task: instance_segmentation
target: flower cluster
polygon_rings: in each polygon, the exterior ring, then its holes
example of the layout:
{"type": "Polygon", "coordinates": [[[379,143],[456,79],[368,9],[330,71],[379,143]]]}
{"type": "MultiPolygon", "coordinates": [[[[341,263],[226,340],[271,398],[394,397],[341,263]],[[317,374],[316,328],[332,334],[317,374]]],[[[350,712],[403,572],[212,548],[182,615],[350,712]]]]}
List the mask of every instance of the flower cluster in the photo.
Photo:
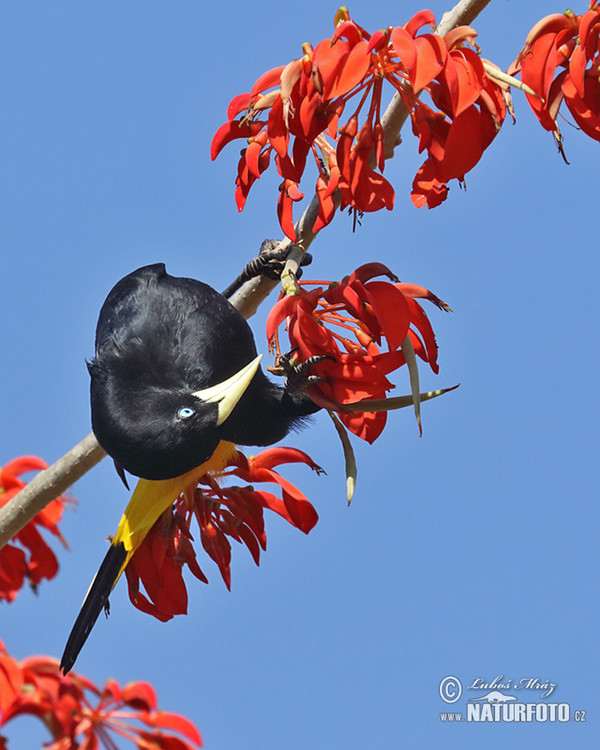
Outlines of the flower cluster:
{"type": "MultiPolygon", "coordinates": [[[[201,736],[195,726],[187,719],[177,714],[159,711],[156,696],[151,685],[145,682],[131,683],[121,688],[114,680],[108,680],[101,690],[84,677],[72,673],[65,677],[60,674],[57,660],[47,656],[29,657],[19,662],[7,653],[4,646],[0,641],[0,725],[4,727],[17,716],[31,715],[40,719],[48,729],[53,740],[43,745],[48,750],[67,750],[74,748],[93,750],[103,747],[109,750],[116,748],[113,734],[132,742],[140,750],[195,750],[202,746],[201,736]]],[[[0,750],[9,748],[6,738],[0,736],[0,750]]]]}
{"type": "Polygon", "coordinates": [[[532,28],[518,57],[509,70],[511,74],[520,73],[522,82],[535,92],[526,94],[530,105],[542,126],[553,133],[560,147],[562,139],[557,122],[560,108],[563,101],[579,127],[591,138],[600,141],[600,3],[593,3],[588,11],[579,16],[568,10],[563,14],[551,14],[542,19],[532,28]]]}
{"type": "MultiPolygon", "coordinates": [[[[34,589],[44,579],[53,579],[58,571],[58,563],[55,555],[42,536],[39,529],[44,529],[56,537],[66,546],[58,526],[67,499],[60,497],[51,502],[41,511],[7,544],[0,551],[0,600],[13,601],[19,591],[27,580],[34,589]]],[[[9,462],[0,469],[0,508],[5,505],[27,484],[19,477],[28,472],[42,470],[48,467],[42,459],[32,456],[22,456],[9,462]]]]}
{"type": "Polygon", "coordinates": [[[273,469],[283,463],[304,463],[317,472],[323,471],[304,452],[293,448],[277,447],[264,450],[257,456],[247,457],[237,450],[223,472],[216,477],[208,474],[184,492],[171,508],[160,517],[133,556],[125,571],[128,582],[130,599],[137,608],[163,621],[187,612],[187,591],[183,576],[183,566],[187,565],[192,574],[201,581],[208,582],[196,559],[191,526],[194,518],[198,526],[201,545],[218,567],[225,584],[230,587],[231,539],[245,545],[258,566],[261,550],[267,549],[263,514],[264,508],[273,511],[306,534],[317,522],[318,516],[313,507],[300,491],[273,469]],[[279,485],[282,498],[262,489],[255,489],[253,485],[264,482],[279,485]],[[230,478],[238,478],[248,486],[223,486],[222,482],[230,478]],[[147,596],[140,591],[140,584],[145,589],[147,596]]]}
{"type": "Polygon", "coordinates": [[[462,181],[466,172],[473,168],[502,125],[506,112],[505,92],[498,83],[488,77],[478,53],[473,49],[476,32],[469,27],[458,27],[442,38],[434,33],[419,33],[424,26],[436,27],[431,11],[420,11],[404,26],[389,27],[370,34],[351,19],[345,7],[336,13],[334,34],[313,47],[304,43],[302,57],[262,74],[249,92],[235,97],[228,107],[228,120],[214,135],[211,151],[213,160],[227,143],[240,137],[248,141],[238,165],[235,202],[241,212],[252,184],[268,169],[272,155],[281,178],[277,211],[282,230],[294,242],[293,204],[304,198],[299,186],[310,154],[314,158],[318,174],[315,186],[320,210],[312,230],[316,232],[331,221],[339,204],[363,213],[393,207],[395,191],[383,175],[386,154],[381,116],[383,85],[387,81],[401,98],[410,115],[420,151],[427,151],[428,158],[419,170],[413,184],[412,199],[416,206],[436,206],[446,198],[448,180],[456,178],[462,181]],[[417,98],[424,89],[429,92],[436,110],[417,98]]]}
{"type": "Polygon", "coordinates": [[[431,325],[424,311],[415,298],[428,299],[441,309],[449,310],[448,306],[427,289],[416,285],[400,283],[388,268],[380,263],[368,263],[357,269],[340,283],[326,282],[301,282],[296,294],[281,297],[271,311],[267,321],[267,336],[279,357],[278,327],[286,320],[289,340],[299,364],[315,356],[327,357],[310,369],[323,380],[309,387],[309,393],[315,402],[339,412],[340,418],[349,430],[371,443],[379,436],[386,423],[386,412],[344,413],[340,405],[371,399],[382,399],[393,386],[387,376],[407,362],[407,350],[413,351],[437,373],[437,345],[431,325]],[[308,291],[307,286],[328,283],[326,290],[321,285],[308,291]],[[390,281],[372,280],[381,275],[387,276],[390,281]],[[382,350],[383,338],[387,349],[382,350]]]}

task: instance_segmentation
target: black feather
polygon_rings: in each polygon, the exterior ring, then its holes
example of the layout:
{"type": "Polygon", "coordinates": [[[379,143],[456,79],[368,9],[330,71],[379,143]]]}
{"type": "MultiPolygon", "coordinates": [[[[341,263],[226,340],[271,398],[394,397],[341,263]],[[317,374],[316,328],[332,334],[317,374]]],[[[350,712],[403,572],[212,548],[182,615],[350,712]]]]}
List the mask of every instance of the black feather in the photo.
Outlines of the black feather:
{"type": "MultiPolygon", "coordinates": [[[[120,477],[126,483],[124,470],[149,480],[170,479],[184,474],[209,460],[220,442],[264,446],[277,442],[319,408],[300,390],[291,392],[269,381],[260,367],[228,418],[218,425],[218,406],[193,395],[236,374],[257,357],[253,335],[244,317],[220,294],[201,281],[168,276],[163,263],[140,268],[117,283],[102,306],[97,326],[95,358],[87,363],[91,378],[92,427],[100,444],[113,459],[120,477]]],[[[122,542],[111,546],[85,599],[67,643],[60,667],[65,674],[70,670],[108,598],[128,555],[122,542]]]]}
{"type": "Polygon", "coordinates": [[[217,406],[200,402],[191,394],[233,376],[257,356],[253,334],[246,320],[224,297],[209,286],[194,279],[173,277],[166,273],[164,263],[141,268],[121,280],[109,294],[101,310],[97,328],[95,357],[88,365],[91,376],[92,427],[100,444],[121,468],[146,479],[164,479],[179,476],[208,460],[221,440],[247,445],[267,446],[282,439],[298,420],[318,410],[317,406],[304,394],[292,393],[270,381],[260,369],[228,419],[220,426],[216,425],[217,406]],[[194,409],[194,418],[184,421],[176,417],[181,406],[194,409]]]}
{"type": "Polygon", "coordinates": [[[71,669],[78,655],[101,612],[108,605],[108,598],[119,572],[125,561],[127,554],[123,542],[110,547],[86,595],[82,607],[73,627],[64,650],[59,669],[66,675],[71,669]]]}

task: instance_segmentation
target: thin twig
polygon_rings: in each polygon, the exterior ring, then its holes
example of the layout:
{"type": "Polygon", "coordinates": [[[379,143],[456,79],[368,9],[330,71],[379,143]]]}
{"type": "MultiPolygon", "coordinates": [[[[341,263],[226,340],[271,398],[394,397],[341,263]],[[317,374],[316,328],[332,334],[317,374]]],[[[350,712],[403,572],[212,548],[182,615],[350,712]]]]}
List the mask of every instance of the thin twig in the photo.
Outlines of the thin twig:
{"type": "MultiPolygon", "coordinates": [[[[63,493],[106,455],[91,433],[49,468],[35,476],[28,485],[0,510],[0,548],[52,500],[63,493]]],[[[246,318],[251,317],[276,285],[276,281],[263,277],[248,281],[229,301],[239,309],[246,318]]],[[[392,156],[408,113],[399,96],[395,94],[381,119],[386,144],[385,159],[392,156]]],[[[461,0],[453,9],[445,13],[436,31],[442,36],[456,26],[468,24],[486,7],[491,0],[461,0]]],[[[305,252],[316,236],[312,229],[319,210],[316,194],[296,225],[296,244],[305,252]]],[[[296,275],[301,259],[301,252],[292,252],[282,276],[296,275]]],[[[290,241],[284,238],[280,247],[285,247],[290,241]]]]}

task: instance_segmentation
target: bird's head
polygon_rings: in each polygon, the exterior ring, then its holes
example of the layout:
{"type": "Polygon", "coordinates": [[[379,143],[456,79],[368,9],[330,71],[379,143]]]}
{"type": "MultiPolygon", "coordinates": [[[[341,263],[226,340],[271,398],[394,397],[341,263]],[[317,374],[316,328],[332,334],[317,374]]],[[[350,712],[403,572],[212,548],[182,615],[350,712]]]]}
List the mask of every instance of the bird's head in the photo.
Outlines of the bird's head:
{"type": "Polygon", "coordinates": [[[117,464],[132,474],[151,480],[167,479],[182,475],[210,458],[221,439],[221,428],[250,384],[259,367],[261,354],[234,375],[217,384],[191,392],[182,387],[147,381],[142,377],[130,379],[116,367],[111,367],[108,371],[94,360],[89,366],[91,377],[92,427],[100,444],[117,464]]]}

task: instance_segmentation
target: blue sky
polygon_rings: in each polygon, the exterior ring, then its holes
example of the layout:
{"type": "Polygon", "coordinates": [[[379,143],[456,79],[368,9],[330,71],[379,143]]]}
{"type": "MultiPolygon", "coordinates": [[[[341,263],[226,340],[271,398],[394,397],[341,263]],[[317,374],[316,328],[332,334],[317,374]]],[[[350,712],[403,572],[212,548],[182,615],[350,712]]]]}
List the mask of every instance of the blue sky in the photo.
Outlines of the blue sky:
{"type": "MultiPolygon", "coordinates": [[[[275,517],[267,519],[268,549],[258,570],[244,549],[235,548],[230,594],[208,562],[209,586],[190,581],[190,614],[163,625],[131,607],[122,581],[111,598],[111,618],[99,622],[76,667],[93,680],[149,680],[156,686],[161,707],[194,719],[210,750],[411,748],[597,748],[600,590],[597,430],[597,144],[564,123],[569,167],[557,155],[551,137],[537,125],[522,96],[515,94],[517,126],[508,123],[461,190],[455,184],[445,204],[432,211],[413,208],[408,193],[419,159],[410,131],[385,173],[397,189],[395,211],[366,216],[357,233],[342,215],[313,244],[315,278],[339,278],[364,262],[382,260],[404,280],[427,286],[452,306],[452,315],[429,310],[440,346],[440,375],[422,372],[425,389],[462,383],[459,390],[425,406],[422,439],[408,411],[394,414],[374,447],[354,442],[360,466],[357,490],[351,509],[346,508],[342,457],[327,416],[319,415],[310,428],[285,440],[309,452],[329,473],[318,479],[300,466],[285,474],[309,496],[321,518],[308,538],[275,517]],[[465,709],[473,679],[511,681],[532,678],[557,684],[553,699],[587,711],[586,723],[446,724],[439,712],[465,709]],[[463,697],[451,708],[440,699],[438,686],[450,674],[462,681],[463,697]]],[[[336,5],[319,0],[287,5],[271,0],[259,4],[176,2],[87,2],[5,2],[0,13],[2,88],[0,195],[2,390],[1,462],[28,452],[54,461],[89,432],[88,377],[84,360],[93,354],[93,334],[99,307],[115,281],[142,264],[164,261],[172,274],[198,277],[218,288],[226,286],[267,237],[280,237],[275,212],[276,176],[254,187],[245,211],[239,216],[232,195],[239,145],[229,147],[214,165],[209,158],[209,144],[232,96],[246,90],[263,71],[299,55],[301,43],[329,36],[336,5]]],[[[3,608],[1,637],[16,658],[38,653],[58,654],[129,496],[106,460],[72,489],[80,504],[62,523],[71,551],[60,551],[60,576],[3,608]]],[[[563,8],[547,2],[494,0],[476,23],[484,56],[507,68],[536,19],[563,8]]],[[[349,6],[354,18],[369,30],[404,23],[420,5],[360,1],[349,6]]],[[[12,731],[15,747],[35,747],[48,738],[35,720],[19,720],[12,731]]],[[[264,307],[251,323],[265,354],[264,307]]],[[[407,374],[395,378],[401,393],[409,392],[407,374]]],[[[439,19],[446,6],[436,0],[428,4],[439,19]]],[[[524,702],[539,702],[539,691],[528,691],[524,702]]]]}

